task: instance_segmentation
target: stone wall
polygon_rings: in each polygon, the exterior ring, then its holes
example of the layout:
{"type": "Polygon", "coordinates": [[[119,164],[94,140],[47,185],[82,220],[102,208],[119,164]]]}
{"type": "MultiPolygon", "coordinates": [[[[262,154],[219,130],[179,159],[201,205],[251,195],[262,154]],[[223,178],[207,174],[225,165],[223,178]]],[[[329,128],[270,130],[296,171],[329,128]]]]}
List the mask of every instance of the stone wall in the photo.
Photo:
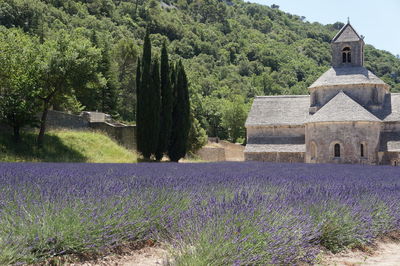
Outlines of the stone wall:
{"type": "Polygon", "coordinates": [[[103,113],[95,112],[83,112],[82,115],[75,115],[57,111],[50,110],[48,114],[47,123],[47,128],[50,129],[63,129],[61,128],[76,130],[87,130],[91,129],[98,130],[104,132],[123,146],[129,149],[136,149],[136,126],[130,126],[117,123],[111,123],[107,122],[108,115],[103,113]]]}
{"type": "Polygon", "coordinates": [[[293,126],[287,125],[285,126],[270,126],[248,127],[246,128],[247,132],[247,143],[251,144],[274,143],[288,143],[297,142],[302,140],[304,144],[305,132],[305,126],[293,126]]]}
{"type": "Polygon", "coordinates": [[[225,156],[225,160],[228,161],[244,161],[244,151],[245,147],[243,145],[237,144],[222,140],[218,143],[224,148],[225,156]]]}
{"type": "Polygon", "coordinates": [[[364,42],[362,41],[358,41],[356,42],[348,42],[332,43],[332,66],[336,67],[341,66],[345,66],[349,65],[352,66],[363,66],[364,62],[363,53],[364,55],[364,42]],[[351,51],[351,63],[343,63],[342,55],[342,51],[345,47],[349,47],[351,51]]]}
{"type": "Polygon", "coordinates": [[[332,122],[328,123],[311,123],[306,125],[306,163],[342,163],[365,164],[378,164],[378,153],[380,137],[381,124],[378,122],[332,122]],[[334,157],[334,146],[336,143],[340,145],[340,157],[334,157]],[[311,151],[312,142],[316,144],[316,157],[312,156],[311,151]],[[364,157],[361,157],[360,150],[360,144],[364,144],[364,157]]]}
{"type": "Polygon", "coordinates": [[[344,87],[338,86],[313,89],[310,90],[311,98],[311,106],[317,106],[322,107],[334,97],[341,91],[342,91],[363,106],[383,106],[385,99],[385,97],[388,92],[384,85],[367,85],[358,84],[354,85],[347,85],[344,87]]]}
{"type": "Polygon", "coordinates": [[[103,132],[104,132],[125,147],[129,149],[136,149],[136,126],[119,126],[111,124],[107,122],[94,122],[89,124],[92,129],[99,130],[103,132]]]}
{"type": "Polygon", "coordinates": [[[226,160],[225,155],[225,149],[222,147],[204,146],[206,147],[202,147],[198,152],[197,150],[197,154],[202,160],[209,161],[224,161],[226,160]]]}
{"type": "Polygon", "coordinates": [[[48,113],[46,125],[48,129],[57,129],[61,128],[76,129],[87,129],[89,126],[89,121],[84,117],[80,115],[75,115],[57,111],[51,110],[50,109],[48,113]]]}
{"type": "Polygon", "coordinates": [[[256,153],[246,152],[244,156],[245,156],[245,161],[254,161],[273,162],[277,162],[296,163],[304,163],[305,153],[303,152],[262,152],[256,153]]]}
{"type": "Polygon", "coordinates": [[[382,131],[385,132],[399,132],[400,134],[400,121],[397,121],[393,122],[384,122],[383,125],[382,131]]]}

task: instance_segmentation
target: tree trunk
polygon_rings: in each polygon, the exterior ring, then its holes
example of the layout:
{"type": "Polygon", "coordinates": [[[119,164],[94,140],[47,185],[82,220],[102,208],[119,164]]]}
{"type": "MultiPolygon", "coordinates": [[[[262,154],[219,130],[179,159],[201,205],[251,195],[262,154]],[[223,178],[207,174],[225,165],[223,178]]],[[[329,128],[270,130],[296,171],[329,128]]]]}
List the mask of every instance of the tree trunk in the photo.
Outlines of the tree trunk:
{"type": "Polygon", "coordinates": [[[14,141],[15,143],[19,143],[20,141],[20,127],[18,126],[13,126],[14,137],[14,141]]]}
{"type": "Polygon", "coordinates": [[[45,101],[44,104],[42,116],[40,122],[40,131],[38,136],[37,143],[38,147],[40,148],[43,146],[45,130],[46,130],[46,123],[49,106],[48,101],[45,101]]]}

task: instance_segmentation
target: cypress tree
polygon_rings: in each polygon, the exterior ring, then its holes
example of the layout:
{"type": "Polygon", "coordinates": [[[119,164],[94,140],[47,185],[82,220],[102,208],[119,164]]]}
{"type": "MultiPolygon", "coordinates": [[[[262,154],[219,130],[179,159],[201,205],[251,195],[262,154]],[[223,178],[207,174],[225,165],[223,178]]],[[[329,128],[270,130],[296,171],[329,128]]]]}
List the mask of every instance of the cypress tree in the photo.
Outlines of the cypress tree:
{"type": "Polygon", "coordinates": [[[157,160],[162,159],[163,155],[167,150],[171,134],[172,122],[173,99],[172,95],[172,91],[168,53],[165,41],[164,41],[161,53],[161,90],[160,127],[160,132],[158,142],[158,146],[157,151],[155,156],[157,160]]]}
{"type": "Polygon", "coordinates": [[[149,103],[147,108],[148,112],[147,119],[148,117],[148,130],[147,134],[148,148],[148,154],[152,154],[155,155],[157,150],[160,128],[160,106],[161,102],[160,87],[160,69],[159,64],[157,59],[152,66],[151,75],[151,81],[149,89],[149,98],[148,103],[149,103]]]}
{"type": "MultiPolygon", "coordinates": [[[[149,159],[151,155],[152,151],[152,147],[153,143],[150,142],[154,139],[149,135],[153,134],[152,129],[152,125],[153,121],[151,121],[152,117],[151,103],[152,101],[151,97],[152,95],[150,86],[152,82],[151,71],[151,43],[148,29],[144,40],[142,62],[142,72],[139,91],[138,96],[138,111],[139,113],[137,121],[137,143],[138,151],[141,152],[145,159],[149,159]]],[[[158,137],[158,131],[157,134],[158,137]]]]}
{"type": "Polygon", "coordinates": [[[188,89],[188,82],[186,74],[183,65],[180,60],[175,70],[176,80],[174,87],[175,98],[172,116],[173,120],[173,125],[171,135],[170,145],[168,151],[168,155],[171,160],[177,162],[186,155],[188,138],[189,133],[191,124],[190,119],[190,105],[188,89]]]}
{"type": "MultiPolygon", "coordinates": [[[[142,112],[141,106],[142,100],[140,95],[141,87],[141,62],[139,57],[137,60],[136,79],[136,125],[138,125],[138,121],[143,121],[142,120],[141,118],[142,112]]],[[[138,140],[142,138],[141,130],[143,128],[137,126],[136,129],[136,142],[137,148],[140,152],[141,150],[141,142],[138,140]]]]}

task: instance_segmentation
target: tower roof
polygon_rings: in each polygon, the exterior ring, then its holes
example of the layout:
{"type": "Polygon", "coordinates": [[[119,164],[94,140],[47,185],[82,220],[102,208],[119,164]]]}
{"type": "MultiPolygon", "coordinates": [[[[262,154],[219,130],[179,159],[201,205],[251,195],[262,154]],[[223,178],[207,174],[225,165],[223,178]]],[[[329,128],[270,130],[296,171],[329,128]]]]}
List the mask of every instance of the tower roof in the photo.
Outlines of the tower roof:
{"type": "Polygon", "coordinates": [[[347,42],[353,42],[363,40],[360,36],[355,30],[350,23],[345,24],[342,28],[335,36],[332,40],[332,43],[347,42]]]}
{"type": "Polygon", "coordinates": [[[388,85],[383,81],[366,68],[362,67],[352,67],[334,67],[329,69],[316,80],[309,88],[309,89],[321,87],[339,86],[352,85],[359,85],[366,84],[375,85],[379,85],[383,86],[387,89],[389,89],[389,85],[388,85]]]}
{"type": "Polygon", "coordinates": [[[354,122],[358,121],[379,122],[381,121],[371,113],[363,107],[353,100],[342,91],[341,91],[318,111],[308,119],[307,123],[324,122],[354,122]]]}

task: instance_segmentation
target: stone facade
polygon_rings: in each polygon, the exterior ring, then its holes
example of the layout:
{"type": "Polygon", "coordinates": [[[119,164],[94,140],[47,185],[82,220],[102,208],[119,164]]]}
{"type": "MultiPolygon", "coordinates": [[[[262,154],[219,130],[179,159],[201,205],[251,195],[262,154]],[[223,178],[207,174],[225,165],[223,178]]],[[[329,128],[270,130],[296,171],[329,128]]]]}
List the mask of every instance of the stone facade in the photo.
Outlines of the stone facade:
{"type": "Polygon", "coordinates": [[[377,122],[326,122],[324,123],[310,123],[306,124],[306,158],[305,162],[310,163],[345,163],[376,164],[378,160],[377,155],[379,145],[381,125],[377,122]],[[340,156],[335,157],[334,150],[334,144],[340,144],[340,156]],[[312,145],[317,149],[313,155],[311,151],[312,145]],[[361,145],[364,145],[363,150],[363,156],[361,156],[361,145]]]}
{"type": "Polygon", "coordinates": [[[245,150],[245,160],[254,160],[276,162],[338,163],[369,164],[381,164],[400,165],[400,94],[391,94],[389,86],[364,67],[364,41],[348,22],[332,40],[332,68],[327,71],[309,87],[310,96],[268,96],[256,97],[246,122],[247,136],[247,144],[245,150]]]}

